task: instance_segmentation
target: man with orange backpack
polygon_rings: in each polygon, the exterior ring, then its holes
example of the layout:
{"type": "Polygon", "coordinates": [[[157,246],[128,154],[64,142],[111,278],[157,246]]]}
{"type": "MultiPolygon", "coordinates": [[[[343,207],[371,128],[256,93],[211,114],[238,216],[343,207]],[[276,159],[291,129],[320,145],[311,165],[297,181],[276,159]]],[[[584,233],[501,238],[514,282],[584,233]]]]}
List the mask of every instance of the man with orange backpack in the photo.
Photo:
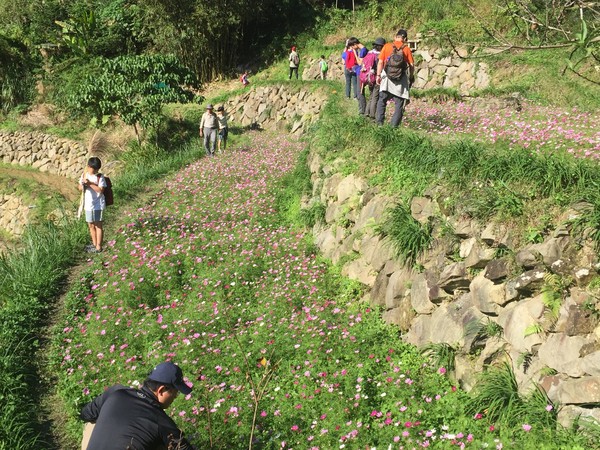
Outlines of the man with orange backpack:
{"type": "Polygon", "coordinates": [[[409,47],[406,43],[407,39],[407,31],[401,28],[396,34],[394,42],[386,44],[379,55],[376,83],[380,85],[380,95],[377,105],[376,120],[378,125],[383,125],[385,118],[385,113],[387,102],[392,98],[395,103],[395,111],[391,121],[392,128],[400,125],[403,116],[404,108],[409,101],[409,91],[411,86],[414,81],[414,61],[412,53],[409,47]]]}

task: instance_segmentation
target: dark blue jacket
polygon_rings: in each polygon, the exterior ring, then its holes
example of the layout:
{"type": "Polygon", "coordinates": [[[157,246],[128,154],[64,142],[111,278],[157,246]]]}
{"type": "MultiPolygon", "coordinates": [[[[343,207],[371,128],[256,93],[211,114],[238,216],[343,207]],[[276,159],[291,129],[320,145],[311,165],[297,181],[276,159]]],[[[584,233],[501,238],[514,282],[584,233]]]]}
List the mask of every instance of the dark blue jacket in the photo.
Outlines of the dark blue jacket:
{"type": "Polygon", "coordinates": [[[139,390],[116,384],[82,408],[80,418],[86,422],[96,423],[86,450],[165,450],[169,448],[175,448],[183,450],[194,450],[193,446],[184,438],[182,433],[173,421],[161,407],[155,396],[150,390],[143,388],[139,390]]]}

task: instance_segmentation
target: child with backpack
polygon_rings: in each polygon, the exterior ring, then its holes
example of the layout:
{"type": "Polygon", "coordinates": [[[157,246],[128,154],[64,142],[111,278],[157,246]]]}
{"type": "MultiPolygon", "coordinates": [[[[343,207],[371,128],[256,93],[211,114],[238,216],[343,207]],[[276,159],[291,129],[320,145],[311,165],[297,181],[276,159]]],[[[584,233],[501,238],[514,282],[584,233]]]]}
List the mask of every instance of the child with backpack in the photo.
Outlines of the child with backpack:
{"type": "Polygon", "coordinates": [[[319,62],[320,74],[320,76],[321,80],[325,80],[327,76],[328,66],[327,62],[324,55],[321,55],[319,62]]]}
{"type": "Polygon", "coordinates": [[[107,186],[107,179],[99,171],[101,167],[101,160],[96,157],[90,157],[87,163],[87,166],[79,181],[78,188],[82,192],[83,206],[83,210],[85,210],[86,220],[90,233],[92,244],[85,247],[88,253],[98,253],[102,252],[103,247],[103,212],[106,207],[106,199],[104,193],[107,186]]]}
{"type": "Polygon", "coordinates": [[[361,69],[359,75],[360,90],[359,103],[359,114],[363,114],[368,117],[375,119],[376,107],[379,96],[379,86],[376,82],[376,76],[378,56],[386,42],[384,38],[380,37],[373,42],[373,47],[362,60],[361,69]],[[368,87],[370,95],[368,103],[366,100],[365,92],[368,87]]]}

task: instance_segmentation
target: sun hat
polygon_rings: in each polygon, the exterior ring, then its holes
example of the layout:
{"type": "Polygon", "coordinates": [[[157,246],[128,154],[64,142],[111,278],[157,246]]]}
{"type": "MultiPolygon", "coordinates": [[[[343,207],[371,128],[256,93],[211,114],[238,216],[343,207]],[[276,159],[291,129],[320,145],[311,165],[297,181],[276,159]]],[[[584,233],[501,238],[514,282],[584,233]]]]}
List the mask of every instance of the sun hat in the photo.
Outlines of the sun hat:
{"type": "Polygon", "coordinates": [[[184,395],[188,395],[192,392],[192,388],[185,383],[183,379],[183,373],[180,367],[171,362],[164,362],[157,365],[147,378],[156,382],[168,384],[173,386],[184,395]]]}
{"type": "Polygon", "coordinates": [[[210,109],[211,110],[213,109],[213,105],[212,104],[208,104],[206,107],[206,109],[210,109]]]}
{"type": "Polygon", "coordinates": [[[380,37],[374,40],[373,45],[377,45],[382,46],[386,44],[386,40],[384,38],[380,37]]]}

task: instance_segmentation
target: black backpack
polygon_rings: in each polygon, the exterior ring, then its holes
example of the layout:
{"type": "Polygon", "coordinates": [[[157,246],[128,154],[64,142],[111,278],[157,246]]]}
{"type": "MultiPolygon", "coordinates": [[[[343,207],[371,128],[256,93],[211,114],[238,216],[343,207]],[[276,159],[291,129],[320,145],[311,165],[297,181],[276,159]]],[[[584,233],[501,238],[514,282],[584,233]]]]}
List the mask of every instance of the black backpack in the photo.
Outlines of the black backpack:
{"type": "Polygon", "coordinates": [[[106,187],[104,189],[103,194],[105,198],[105,204],[106,206],[110,206],[114,204],[114,198],[111,179],[108,177],[101,174],[98,175],[105,177],[104,178],[106,183],[106,187]]]}
{"type": "Polygon", "coordinates": [[[399,48],[394,45],[393,48],[393,52],[388,59],[385,69],[388,78],[393,81],[399,81],[406,72],[408,65],[405,59],[403,49],[407,45],[405,44],[399,48]]]}

